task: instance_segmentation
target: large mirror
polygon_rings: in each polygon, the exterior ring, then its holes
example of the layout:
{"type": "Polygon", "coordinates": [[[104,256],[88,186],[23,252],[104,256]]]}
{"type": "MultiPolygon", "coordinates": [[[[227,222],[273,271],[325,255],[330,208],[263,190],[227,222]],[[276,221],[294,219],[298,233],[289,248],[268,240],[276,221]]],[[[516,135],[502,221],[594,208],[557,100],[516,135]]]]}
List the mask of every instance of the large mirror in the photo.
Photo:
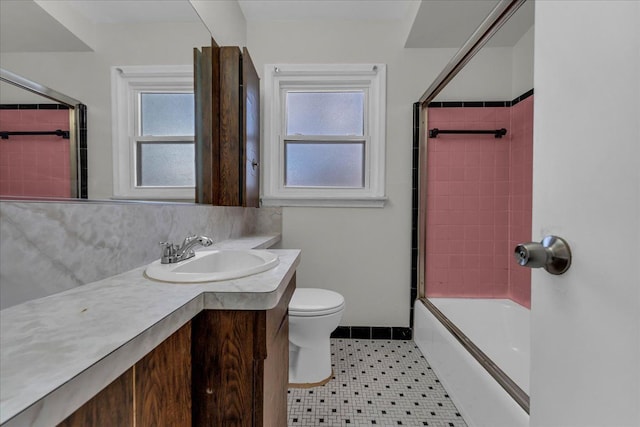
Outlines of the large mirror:
{"type": "MultiPolygon", "coordinates": [[[[89,199],[113,199],[114,195],[114,177],[118,172],[119,162],[114,155],[114,136],[119,131],[113,120],[122,108],[114,103],[114,70],[129,70],[129,76],[136,75],[147,66],[158,66],[161,75],[172,74],[178,69],[182,76],[175,83],[167,84],[165,79],[163,88],[175,97],[148,96],[133,108],[155,114],[166,122],[190,120],[183,110],[193,104],[189,99],[192,83],[193,48],[211,45],[211,35],[188,0],[79,0],[65,1],[43,0],[1,0],[0,68],[47,87],[85,104],[87,108],[87,189],[89,199]]],[[[178,151],[181,156],[189,155],[188,138],[190,131],[179,127],[179,138],[160,137],[162,143],[154,146],[144,141],[149,161],[144,166],[162,165],[162,148],[167,148],[169,152],[178,151]]],[[[31,92],[17,90],[4,83],[0,90],[0,103],[17,105],[52,104],[52,100],[36,100],[31,92]]],[[[149,197],[153,199],[191,201],[193,197],[184,193],[176,197],[149,197]]],[[[134,125],[139,129],[142,125],[141,112],[134,125]]],[[[35,165],[29,158],[19,161],[35,165]]],[[[123,198],[143,199],[126,194],[123,198]]],[[[148,126],[163,126],[145,121],[148,126]]],[[[147,80],[158,79],[157,74],[147,80]]],[[[181,175],[182,182],[190,183],[181,175]]],[[[8,167],[3,160],[2,168],[8,167]]]]}

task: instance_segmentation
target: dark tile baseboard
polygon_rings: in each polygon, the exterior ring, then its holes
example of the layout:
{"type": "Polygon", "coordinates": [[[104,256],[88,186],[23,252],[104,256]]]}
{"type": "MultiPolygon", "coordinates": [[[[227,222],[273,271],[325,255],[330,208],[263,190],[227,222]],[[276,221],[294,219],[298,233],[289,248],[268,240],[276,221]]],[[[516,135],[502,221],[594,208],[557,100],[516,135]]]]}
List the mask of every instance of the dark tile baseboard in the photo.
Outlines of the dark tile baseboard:
{"type": "Polygon", "coordinates": [[[531,89],[510,101],[453,101],[433,102],[429,103],[428,108],[441,108],[484,107],[484,108],[491,107],[510,107],[533,95],[535,89],[531,89]]]}
{"type": "Polygon", "coordinates": [[[371,339],[402,340],[412,340],[412,330],[408,327],[382,327],[360,326],[339,326],[331,333],[331,338],[371,339]]]}

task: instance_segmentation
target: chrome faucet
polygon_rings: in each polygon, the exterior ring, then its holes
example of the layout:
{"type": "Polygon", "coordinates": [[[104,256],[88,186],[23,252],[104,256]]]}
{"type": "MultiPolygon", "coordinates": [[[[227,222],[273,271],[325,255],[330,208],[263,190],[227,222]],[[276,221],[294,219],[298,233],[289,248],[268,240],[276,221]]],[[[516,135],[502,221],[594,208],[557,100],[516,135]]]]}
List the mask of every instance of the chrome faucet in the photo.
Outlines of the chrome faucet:
{"type": "Polygon", "coordinates": [[[213,244],[213,240],[205,236],[199,236],[193,235],[185,238],[183,242],[180,246],[167,242],[160,242],[162,249],[161,264],[167,264],[180,262],[195,256],[195,253],[193,249],[196,245],[200,245],[206,247],[213,244]]]}

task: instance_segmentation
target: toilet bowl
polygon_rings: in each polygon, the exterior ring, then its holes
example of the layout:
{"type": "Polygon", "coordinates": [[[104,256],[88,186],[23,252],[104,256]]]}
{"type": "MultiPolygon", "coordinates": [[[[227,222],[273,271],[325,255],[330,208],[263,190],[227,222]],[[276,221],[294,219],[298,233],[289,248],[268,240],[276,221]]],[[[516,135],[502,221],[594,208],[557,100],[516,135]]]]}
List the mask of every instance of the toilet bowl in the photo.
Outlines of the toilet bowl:
{"type": "Polygon", "coordinates": [[[312,288],[297,288],[289,304],[289,385],[294,386],[312,386],[324,384],[330,380],[332,375],[330,347],[330,335],[337,327],[342,317],[344,309],[344,297],[336,292],[328,290],[312,288]]]}

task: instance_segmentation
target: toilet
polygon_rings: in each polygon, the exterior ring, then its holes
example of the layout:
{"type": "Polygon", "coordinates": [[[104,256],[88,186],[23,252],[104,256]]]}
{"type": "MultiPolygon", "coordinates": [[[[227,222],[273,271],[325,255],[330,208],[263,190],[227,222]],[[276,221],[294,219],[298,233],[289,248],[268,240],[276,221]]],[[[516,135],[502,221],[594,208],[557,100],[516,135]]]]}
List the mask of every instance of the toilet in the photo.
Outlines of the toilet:
{"type": "Polygon", "coordinates": [[[330,335],[337,327],[342,317],[345,304],[344,297],[340,294],[330,290],[311,288],[296,288],[289,304],[289,385],[295,387],[310,387],[324,384],[330,380],[332,375],[330,347],[330,335]]]}

